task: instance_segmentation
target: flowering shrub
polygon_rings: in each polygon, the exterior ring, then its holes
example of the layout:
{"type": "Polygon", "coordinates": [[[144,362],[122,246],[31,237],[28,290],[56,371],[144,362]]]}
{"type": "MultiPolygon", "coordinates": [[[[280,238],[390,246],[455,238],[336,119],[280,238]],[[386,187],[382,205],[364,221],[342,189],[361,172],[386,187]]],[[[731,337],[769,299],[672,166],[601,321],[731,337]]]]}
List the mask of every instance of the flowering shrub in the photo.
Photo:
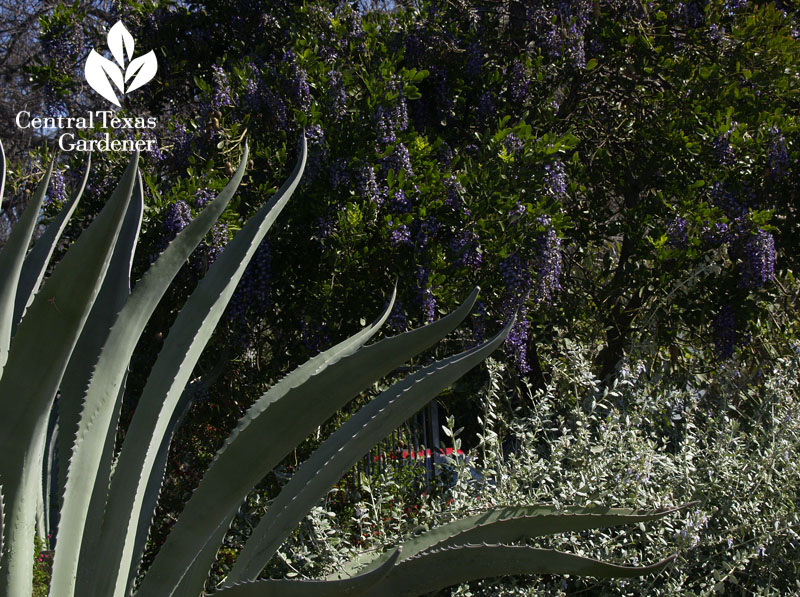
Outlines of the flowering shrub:
{"type": "MultiPolygon", "coordinates": [[[[638,3],[629,1],[441,2],[398,3],[392,11],[358,11],[345,2],[232,1],[175,3],[125,1],[109,17],[122,18],[137,39],[157,50],[160,71],[156,80],[128,98],[122,113],[159,115],[159,150],[147,156],[145,234],[150,254],[156,255],[222,185],[248,137],[253,163],[238,198],[182,274],[183,287],[162,304],[137,358],[151,362],[181,300],[229,237],[275,187],[299,129],[306,129],[310,152],[302,201],[287,208],[285,235],[266,239],[231,302],[223,327],[199,367],[214,370],[218,354],[231,354],[236,370],[222,372],[186,422],[195,428],[238,416],[250,398],[304,357],[316,354],[381,306],[374,289],[397,277],[400,297],[386,325],[395,333],[437,318],[477,283],[483,288],[480,306],[457,343],[474,344],[498,321],[520,314],[505,343],[507,401],[497,416],[510,417],[527,380],[539,391],[564,390],[567,373],[554,373],[565,349],[548,343],[559,335],[587,348],[571,366],[587,388],[625,378],[636,346],[647,345],[686,405],[694,399],[686,380],[715,376],[743,391],[728,375],[737,365],[748,371],[787,353],[797,338],[796,281],[798,102],[800,42],[797,8],[786,2],[760,4],[719,0],[638,3]]],[[[108,26],[76,6],[60,8],[41,20],[42,57],[29,70],[51,93],[56,111],[96,108],[93,96],[81,92],[82,76],[74,48],[55,49],[65,31],[80,32],[76,40],[100,37],[108,26]]],[[[665,408],[640,415],[642,430],[601,421],[571,403],[570,416],[631,450],[657,456],[644,430],[675,420],[665,408]]],[[[533,454],[550,455],[553,442],[589,441],[576,429],[553,417],[512,424],[538,428],[533,454]]],[[[582,474],[569,459],[547,463],[550,478],[564,479],[564,502],[604,467],[582,474]]],[[[741,577],[723,564],[729,552],[708,547],[706,564],[692,556],[693,580],[716,569],[723,583],[741,577]]],[[[713,462],[711,453],[691,452],[708,466],[756,467],[744,458],[746,441],[743,448],[713,462]]],[[[107,166],[88,193],[87,212],[105,198],[113,172],[107,166]]],[[[619,472],[623,452],[606,442],[594,461],[619,472]]],[[[740,565],[757,580],[768,566],[748,554],[750,538],[744,538],[740,565]]],[[[758,546],[768,537],[747,501],[740,522],[760,528],[758,546]]],[[[63,164],[67,196],[82,166],[63,164]]],[[[662,480],[686,500],[692,493],[662,470],[662,480]]],[[[631,481],[623,473],[619,481],[601,475],[597,491],[631,481]]],[[[654,498],[653,483],[619,498],[654,498]]],[[[652,396],[672,400],[669,388],[652,381],[652,396]]],[[[287,559],[299,574],[316,569],[307,553],[302,566],[287,559]]],[[[312,524],[332,538],[324,512],[312,524]]],[[[473,404],[457,414],[459,420],[474,417],[473,404]]],[[[706,428],[692,438],[709,446],[706,428]]],[[[134,372],[129,382],[135,392],[143,382],[134,372]]],[[[757,482],[748,480],[747,489],[760,496],[757,482]]],[[[730,411],[730,434],[740,416],[730,411]]],[[[625,401],[647,394],[624,391],[625,401]]],[[[544,467],[545,459],[524,466],[544,467]]]]}

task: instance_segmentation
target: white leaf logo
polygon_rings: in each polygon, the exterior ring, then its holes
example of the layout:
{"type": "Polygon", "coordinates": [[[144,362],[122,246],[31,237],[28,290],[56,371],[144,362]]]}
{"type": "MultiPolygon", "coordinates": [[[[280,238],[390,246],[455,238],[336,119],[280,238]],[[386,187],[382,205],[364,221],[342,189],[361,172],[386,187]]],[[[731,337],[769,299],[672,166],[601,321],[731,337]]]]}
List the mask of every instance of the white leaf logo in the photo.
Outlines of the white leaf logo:
{"type": "Polygon", "coordinates": [[[150,81],[156,75],[158,66],[156,56],[152,50],[146,54],[137,58],[133,59],[135,43],[134,39],[120,20],[108,32],[107,40],[109,49],[116,63],[102,56],[94,50],[90,52],[85,64],[85,76],[89,85],[103,97],[119,107],[120,103],[112,84],[116,87],[120,95],[136,90],[150,81]],[[132,79],[126,90],[125,84],[132,79]]]}

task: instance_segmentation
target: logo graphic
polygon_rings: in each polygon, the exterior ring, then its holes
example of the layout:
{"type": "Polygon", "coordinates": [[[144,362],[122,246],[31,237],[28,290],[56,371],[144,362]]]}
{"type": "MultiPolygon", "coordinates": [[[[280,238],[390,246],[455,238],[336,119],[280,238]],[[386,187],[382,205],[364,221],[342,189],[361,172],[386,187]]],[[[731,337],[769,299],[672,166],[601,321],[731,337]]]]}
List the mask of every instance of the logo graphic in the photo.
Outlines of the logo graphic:
{"type": "Polygon", "coordinates": [[[107,37],[108,46],[116,63],[102,56],[92,49],[85,63],[85,73],[86,79],[90,86],[103,97],[116,105],[121,107],[118,97],[109,81],[113,82],[121,96],[131,92],[141,87],[147,83],[155,76],[158,67],[156,57],[153,50],[142,56],[133,59],[135,41],[132,36],[119,20],[109,31],[107,37]],[[133,79],[126,88],[126,83],[133,79]]]}

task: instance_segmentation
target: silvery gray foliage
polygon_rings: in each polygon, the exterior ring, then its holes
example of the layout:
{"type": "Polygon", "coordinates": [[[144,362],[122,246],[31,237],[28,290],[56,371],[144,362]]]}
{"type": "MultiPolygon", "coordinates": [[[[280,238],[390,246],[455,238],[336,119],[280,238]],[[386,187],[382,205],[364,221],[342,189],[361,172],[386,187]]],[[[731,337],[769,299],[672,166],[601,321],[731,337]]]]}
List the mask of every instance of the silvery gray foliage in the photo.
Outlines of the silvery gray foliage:
{"type": "MultiPolygon", "coordinates": [[[[372,514],[387,510],[373,505],[363,523],[386,534],[370,548],[379,549],[413,533],[418,525],[435,525],[499,504],[546,503],[564,507],[568,504],[592,504],[667,507],[699,499],[683,517],[662,524],[574,533],[526,542],[632,564],[661,558],[678,545],[677,563],[655,577],[613,580],[529,576],[471,582],[439,594],[477,597],[555,595],[588,591],[593,595],[792,594],[800,590],[800,500],[796,490],[800,483],[800,354],[783,356],[750,373],[735,362],[726,363],[711,375],[699,372],[684,379],[666,377],[651,354],[641,351],[625,359],[612,386],[604,390],[592,371],[593,349],[560,338],[549,350],[540,350],[552,378],[544,390],[529,391],[526,404],[511,419],[498,408],[508,390],[504,385],[504,364],[488,359],[490,378],[481,397],[480,424],[483,428],[472,460],[451,462],[458,478],[452,486],[422,504],[416,516],[395,529],[372,514]]],[[[393,484],[395,472],[387,469],[385,478],[372,480],[376,499],[403,509],[397,490],[382,491],[382,483],[393,484]]],[[[352,552],[341,546],[339,534],[328,533],[321,553],[352,552]]],[[[336,566],[337,558],[327,555],[326,565],[336,566]]],[[[454,421],[450,420],[451,433],[458,439],[454,421]]]]}

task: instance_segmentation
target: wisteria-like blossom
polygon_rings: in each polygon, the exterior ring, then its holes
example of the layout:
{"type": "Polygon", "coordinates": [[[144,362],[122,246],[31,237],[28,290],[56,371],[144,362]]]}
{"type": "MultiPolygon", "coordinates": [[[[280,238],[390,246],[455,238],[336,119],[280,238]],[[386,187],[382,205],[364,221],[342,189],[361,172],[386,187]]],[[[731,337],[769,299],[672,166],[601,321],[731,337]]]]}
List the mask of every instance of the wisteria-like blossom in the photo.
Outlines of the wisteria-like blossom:
{"type": "Polygon", "coordinates": [[[375,124],[378,141],[383,144],[390,144],[395,143],[397,139],[395,131],[394,114],[391,110],[383,106],[379,106],[376,111],[375,116],[375,124]]]}
{"type": "Polygon", "coordinates": [[[776,255],[774,239],[770,233],[759,228],[747,238],[743,245],[740,263],[740,286],[747,288],[760,288],[773,280],[776,255]]]}
{"type": "Polygon", "coordinates": [[[538,224],[546,227],[545,231],[539,235],[536,241],[536,285],[534,291],[534,298],[536,302],[552,303],[554,296],[562,289],[560,281],[562,268],[561,241],[552,226],[549,216],[540,216],[537,220],[538,224]]]}
{"type": "Polygon", "coordinates": [[[350,182],[350,178],[347,166],[347,160],[344,158],[340,158],[335,160],[330,164],[329,173],[331,184],[334,188],[346,185],[350,182]]]}
{"type": "Polygon", "coordinates": [[[723,183],[717,181],[712,187],[710,193],[712,204],[722,210],[728,218],[733,219],[743,216],[748,212],[747,208],[740,203],[733,194],[727,189],[723,183]]]}
{"type": "Polygon", "coordinates": [[[194,199],[193,203],[196,209],[202,209],[211,201],[215,198],[215,194],[213,190],[208,188],[201,188],[196,190],[194,199]]]}
{"type": "Polygon", "coordinates": [[[341,72],[333,70],[328,73],[329,79],[328,102],[330,111],[334,121],[337,122],[343,119],[347,112],[347,96],[343,78],[341,72]]]}
{"type": "Polygon", "coordinates": [[[667,234],[670,246],[677,248],[685,248],[688,242],[687,223],[686,219],[679,216],[674,216],[669,219],[667,230],[667,234]]]}
{"type": "Polygon", "coordinates": [[[410,178],[414,176],[414,172],[412,166],[409,151],[403,143],[398,143],[395,147],[393,153],[384,160],[384,164],[388,169],[393,170],[397,175],[401,172],[405,173],[406,178],[410,178]]]}
{"type": "Polygon", "coordinates": [[[184,200],[179,200],[169,206],[164,217],[163,224],[163,228],[167,241],[170,241],[192,221],[192,216],[190,207],[184,200]]]}
{"type": "Polygon", "coordinates": [[[721,166],[730,167],[734,165],[736,160],[736,156],[730,141],[731,131],[729,130],[728,132],[715,138],[712,143],[712,153],[714,158],[721,166]]]}
{"type": "Polygon", "coordinates": [[[392,211],[397,214],[408,213],[411,209],[412,205],[410,200],[402,189],[399,189],[395,191],[390,203],[392,211]]]}
{"type": "Polygon", "coordinates": [[[465,190],[457,178],[453,175],[449,175],[443,182],[445,189],[444,205],[445,205],[455,211],[459,211],[462,207],[463,202],[462,197],[465,190]]]}
{"type": "Polygon", "coordinates": [[[410,230],[407,225],[404,224],[394,225],[393,221],[389,221],[388,226],[391,230],[390,239],[391,244],[396,248],[402,246],[406,246],[411,245],[411,235],[410,230]]]}
{"type": "Polygon", "coordinates": [[[545,190],[551,196],[557,198],[561,198],[565,196],[567,191],[566,182],[566,174],[565,165],[559,159],[550,164],[544,166],[545,172],[544,178],[545,190]]]}
{"type": "Polygon", "coordinates": [[[731,238],[730,228],[728,224],[724,222],[717,222],[712,225],[707,225],[703,227],[702,234],[703,241],[708,245],[712,247],[717,247],[725,243],[730,242],[731,238]]]}
{"type": "Polygon", "coordinates": [[[508,90],[511,100],[516,103],[524,103],[528,97],[530,84],[530,79],[527,74],[525,67],[520,60],[514,60],[510,68],[507,78],[508,90]]]}
{"type": "Polygon", "coordinates": [[[231,93],[231,89],[228,80],[227,75],[221,66],[214,64],[212,66],[213,92],[211,104],[213,109],[219,109],[226,106],[233,106],[234,104],[231,93]]]}
{"type": "Polygon", "coordinates": [[[466,229],[459,233],[450,241],[450,248],[455,257],[455,264],[459,267],[467,267],[473,269],[478,268],[482,262],[482,250],[479,241],[479,235],[472,230],[466,229]]]}
{"type": "Polygon", "coordinates": [[[775,180],[783,178],[789,171],[790,162],[785,138],[777,127],[771,127],[770,132],[771,137],[767,153],[767,159],[770,177],[775,180]]]}
{"type": "Polygon", "coordinates": [[[358,175],[358,190],[360,195],[366,200],[375,204],[379,207],[383,204],[384,198],[377,183],[374,168],[370,165],[364,165],[361,169],[358,175]]]}
{"type": "Polygon", "coordinates": [[[518,370],[521,375],[527,375],[530,371],[527,352],[530,328],[530,322],[527,316],[527,308],[523,306],[516,314],[516,319],[505,341],[506,352],[511,356],[518,370]]]}
{"type": "Polygon", "coordinates": [[[54,203],[58,205],[64,202],[67,198],[65,179],[63,170],[59,169],[55,169],[51,176],[48,195],[47,196],[47,203],[54,203]]]}
{"type": "Polygon", "coordinates": [[[248,265],[232,297],[227,310],[227,317],[229,321],[235,321],[243,325],[247,314],[250,312],[261,313],[271,304],[271,276],[272,254],[270,244],[265,239],[259,246],[248,265]]]}
{"type": "Polygon", "coordinates": [[[712,325],[715,350],[719,358],[723,359],[727,359],[733,356],[737,340],[734,311],[732,305],[728,304],[722,307],[714,319],[712,325]]]}

